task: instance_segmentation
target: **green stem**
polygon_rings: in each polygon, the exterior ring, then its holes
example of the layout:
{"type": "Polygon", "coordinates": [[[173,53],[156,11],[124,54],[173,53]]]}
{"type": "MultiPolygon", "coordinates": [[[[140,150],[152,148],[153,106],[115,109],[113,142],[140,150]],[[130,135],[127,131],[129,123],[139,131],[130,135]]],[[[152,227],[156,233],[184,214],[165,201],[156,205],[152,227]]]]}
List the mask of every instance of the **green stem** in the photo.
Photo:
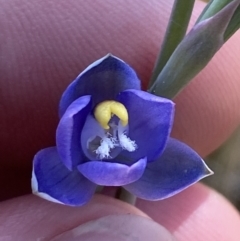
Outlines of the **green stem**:
{"type": "Polygon", "coordinates": [[[118,199],[123,201],[134,206],[135,206],[136,200],[136,196],[134,196],[134,195],[130,193],[126,190],[124,188],[120,188],[118,191],[117,196],[116,196],[118,199]]]}
{"type": "Polygon", "coordinates": [[[240,27],[240,3],[234,14],[224,34],[224,41],[226,42],[240,27]]]}
{"type": "Polygon", "coordinates": [[[101,193],[104,187],[102,186],[97,186],[95,193],[101,193]]]}
{"type": "Polygon", "coordinates": [[[204,20],[213,16],[217,13],[233,0],[211,0],[206,6],[201,14],[197,20],[195,24],[196,24],[204,20]]]}
{"type": "Polygon", "coordinates": [[[195,76],[204,68],[224,43],[224,34],[229,26],[229,22],[233,19],[233,15],[238,16],[238,11],[236,12],[240,4],[240,0],[234,0],[220,11],[212,17],[197,24],[181,42],[175,50],[156,80],[149,90],[149,92],[162,97],[171,98],[175,97],[188,83],[195,76]]]}
{"type": "MultiPolygon", "coordinates": [[[[227,5],[235,0],[211,0],[206,6],[196,22],[196,24],[202,21],[215,15],[216,14],[227,5]]],[[[240,5],[239,6],[236,10],[224,34],[224,42],[226,42],[240,27],[240,5]]],[[[240,4],[240,0],[239,3],[240,4]]]]}
{"type": "Polygon", "coordinates": [[[149,89],[151,86],[155,81],[165,65],[175,49],[184,37],[186,33],[189,22],[194,4],[195,0],[175,0],[175,1],[167,29],[161,49],[160,53],[156,62],[155,65],[151,79],[149,85],[149,89]]]}

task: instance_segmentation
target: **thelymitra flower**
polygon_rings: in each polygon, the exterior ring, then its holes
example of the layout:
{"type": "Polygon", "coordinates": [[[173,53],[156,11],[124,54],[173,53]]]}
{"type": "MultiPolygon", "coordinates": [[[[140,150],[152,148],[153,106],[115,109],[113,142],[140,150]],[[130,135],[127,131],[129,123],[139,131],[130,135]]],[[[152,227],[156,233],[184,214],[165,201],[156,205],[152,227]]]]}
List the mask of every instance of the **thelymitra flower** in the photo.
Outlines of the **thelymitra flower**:
{"type": "Polygon", "coordinates": [[[59,113],[60,119],[56,132],[56,146],[43,149],[36,154],[33,163],[32,185],[33,193],[48,200],[63,204],[75,206],[82,205],[89,201],[95,192],[97,185],[106,186],[121,186],[131,193],[143,199],[152,200],[160,200],[171,196],[181,191],[196,182],[212,173],[198,154],[185,144],[170,137],[174,114],[174,103],[169,99],[158,97],[147,92],[140,90],[140,82],[134,70],[119,58],[109,54],[90,65],[67,87],[60,101],[59,113]]]}

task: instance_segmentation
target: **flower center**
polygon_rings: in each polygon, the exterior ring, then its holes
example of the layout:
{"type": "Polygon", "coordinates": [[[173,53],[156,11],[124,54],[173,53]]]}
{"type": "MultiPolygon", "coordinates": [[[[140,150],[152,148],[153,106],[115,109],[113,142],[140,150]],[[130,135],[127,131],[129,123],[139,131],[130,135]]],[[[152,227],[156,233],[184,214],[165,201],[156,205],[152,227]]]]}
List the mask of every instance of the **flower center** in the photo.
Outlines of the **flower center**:
{"type": "Polygon", "coordinates": [[[119,153],[119,151],[116,152],[117,149],[124,150],[131,152],[135,151],[137,149],[137,145],[134,140],[132,140],[127,136],[128,132],[128,113],[124,105],[118,102],[114,101],[104,101],[97,105],[94,111],[95,118],[100,125],[104,130],[103,135],[96,137],[93,141],[89,143],[88,149],[90,149],[95,152],[98,158],[103,159],[110,159],[115,157],[111,156],[115,153],[119,153]],[[93,145],[98,139],[98,144],[93,145]]]}
{"type": "Polygon", "coordinates": [[[113,115],[115,115],[120,119],[123,126],[126,126],[128,123],[128,113],[124,105],[118,102],[114,101],[110,100],[112,101],[106,101],[99,103],[96,107],[94,111],[94,115],[96,119],[103,128],[107,130],[108,129],[110,129],[110,126],[108,124],[113,115]]]}

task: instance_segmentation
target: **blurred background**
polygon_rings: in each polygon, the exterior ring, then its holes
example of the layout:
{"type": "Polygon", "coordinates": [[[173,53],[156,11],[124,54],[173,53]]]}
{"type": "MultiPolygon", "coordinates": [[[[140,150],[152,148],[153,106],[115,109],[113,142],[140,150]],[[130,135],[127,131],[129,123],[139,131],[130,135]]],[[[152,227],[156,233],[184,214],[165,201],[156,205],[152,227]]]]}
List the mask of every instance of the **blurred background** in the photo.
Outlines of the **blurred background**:
{"type": "MultiPolygon", "coordinates": [[[[215,189],[221,193],[233,203],[240,212],[240,124],[238,129],[234,132],[230,138],[217,150],[207,157],[205,160],[210,168],[214,171],[214,175],[211,176],[202,180],[203,183],[215,189]]],[[[205,2],[209,2],[211,0],[201,0],[205,2]]]]}
{"type": "Polygon", "coordinates": [[[240,212],[240,126],[233,134],[227,142],[225,142],[223,146],[210,155],[205,159],[209,167],[213,170],[215,174],[203,180],[203,184],[204,183],[212,187],[221,193],[229,199],[238,209],[240,212]]]}

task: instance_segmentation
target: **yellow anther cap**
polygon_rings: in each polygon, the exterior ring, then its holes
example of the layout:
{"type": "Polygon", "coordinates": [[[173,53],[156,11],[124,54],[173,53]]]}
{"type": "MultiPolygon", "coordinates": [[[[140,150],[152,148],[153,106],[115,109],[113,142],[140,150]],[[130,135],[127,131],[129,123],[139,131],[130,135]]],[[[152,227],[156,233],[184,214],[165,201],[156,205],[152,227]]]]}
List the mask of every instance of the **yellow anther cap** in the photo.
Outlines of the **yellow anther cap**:
{"type": "Polygon", "coordinates": [[[98,104],[95,109],[94,111],[94,115],[96,119],[99,123],[104,129],[108,129],[110,128],[108,124],[108,123],[113,115],[115,115],[121,120],[121,124],[125,127],[128,123],[128,113],[124,105],[116,101],[111,101],[113,100],[109,101],[104,101],[98,104]]]}

